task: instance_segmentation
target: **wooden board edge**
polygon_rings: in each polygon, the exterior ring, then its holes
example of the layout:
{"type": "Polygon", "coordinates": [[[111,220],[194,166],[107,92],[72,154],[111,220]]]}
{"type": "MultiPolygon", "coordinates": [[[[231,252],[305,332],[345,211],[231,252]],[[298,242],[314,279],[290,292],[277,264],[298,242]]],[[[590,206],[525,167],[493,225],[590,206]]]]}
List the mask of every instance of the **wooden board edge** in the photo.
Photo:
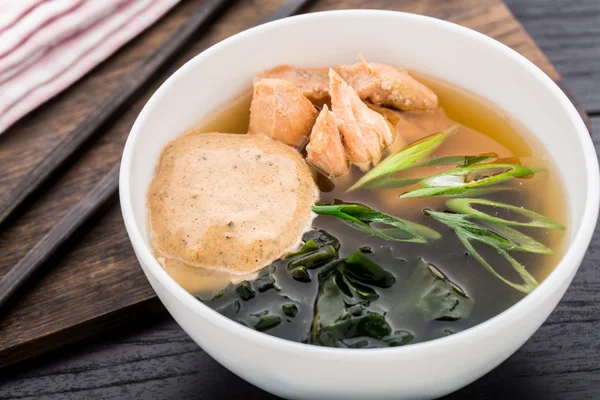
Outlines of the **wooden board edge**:
{"type": "Polygon", "coordinates": [[[67,328],[55,331],[41,337],[35,339],[7,349],[0,353],[0,371],[4,368],[8,366],[42,354],[108,331],[113,329],[122,324],[131,324],[131,322],[152,316],[165,310],[161,303],[156,295],[148,298],[124,308],[107,313],[77,325],[73,325],[67,328]]]}

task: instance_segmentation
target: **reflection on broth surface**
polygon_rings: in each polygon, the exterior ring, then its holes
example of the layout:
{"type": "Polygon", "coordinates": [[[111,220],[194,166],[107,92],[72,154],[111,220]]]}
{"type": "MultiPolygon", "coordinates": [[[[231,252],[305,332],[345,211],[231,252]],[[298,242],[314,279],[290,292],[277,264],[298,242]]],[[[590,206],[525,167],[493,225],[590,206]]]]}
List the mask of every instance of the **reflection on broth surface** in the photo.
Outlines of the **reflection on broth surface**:
{"type": "MultiPolygon", "coordinates": [[[[487,219],[468,216],[462,228],[443,221],[442,217],[462,215],[448,197],[399,198],[402,194],[427,186],[421,182],[399,187],[373,189],[366,185],[347,191],[366,174],[352,164],[349,171],[340,177],[328,179],[312,168],[312,172],[321,191],[318,205],[357,204],[422,226],[423,238],[407,242],[390,239],[396,232],[376,221],[366,226],[350,225],[327,208],[312,223],[313,228],[324,232],[309,231],[304,238],[305,245],[299,254],[291,254],[260,271],[256,278],[230,285],[214,298],[215,289],[196,294],[209,306],[247,326],[285,339],[321,345],[356,348],[394,346],[431,340],[466,329],[493,317],[524,297],[536,284],[520,291],[501,279],[517,283],[528,279],[510,262],[515,259],[539,283],[557,266],[563,253],[566,235],[559,225],[537,227],[495,224],[487,219]],[[476,239],[468,241],[473,247],[467,249],[464,239],[474,223],[494,236],[492,242],[476,239]],[[478,257],[482,258],[501,278],[489,271],[478,257]],[[331,311],[336,307],[344,309],[342,313],[331,311]],[[379,234],[368,233],[374,228],[379,234]]],[[[397,134],[393,143],[382,152],[382,160],[418,140],[460,124],[429,157],[490,155],[483,163],[501,164],[497,171],[477,170],[458,179],[457,185],[492,177],[509,169],[504,165],[528,166],[536,173],[525,174],[496,186],[506,190],[485,192],[476,197],[535,211],[567,227],[566,201],[557,170],[543,148],[525,128],[482,99],[450,84],[417,74],[410,73],[437,94],[440,108],[422,111],[397,111],[368,104],[372,109],[381,113],[396,128],[397,134]]],[[[196,129],[202,132],[225,132],[245,134],[248,129],[251,94],[248,90],[201,122],[196,129]]],[[[533,220],[506,207],[474,203],[471,208],[492,217],[523,223],[533,220]]],[[[427,165],[403,170],[390,176],[394,178],[423,178],[453,170],[459,163],[444,165],[427,165]]],[[[191,267],[182,267],[173,277],[187,288],[202,287],[192,282],[204,278],[191,267]]],[[[346,212],[364,213],[364,209],[354,209],[346,212]]]]}

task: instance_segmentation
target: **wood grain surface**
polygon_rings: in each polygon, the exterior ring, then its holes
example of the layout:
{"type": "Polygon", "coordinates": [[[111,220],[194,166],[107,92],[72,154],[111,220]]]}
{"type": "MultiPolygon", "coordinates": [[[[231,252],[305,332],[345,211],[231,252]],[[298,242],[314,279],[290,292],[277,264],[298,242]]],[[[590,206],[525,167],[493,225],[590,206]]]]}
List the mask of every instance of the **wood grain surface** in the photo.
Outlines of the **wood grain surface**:
{"type": "MultiPolygon", "coordinates": [[[[41,275],[31,288],[26,288],[0,319],[0,363],[7,363],[87,336],[109,327],[113,328],[109,334],[85,341],[0,371],[0,398],[165,398],[270,398],[267,394],[242,381],[221,367],[193,343],[161,308],[141,273],[127,240],[117,205],[107,211],[70,251],[53,262],[49,273],[41,275]]],[[[487,376],[448,398],[505,399],[600,399],[600,297],[600,233],[597,227],[592,246],[565,297],[546,323],[520,351],[487,376]]],[[[52,147],[55,141],[66,134],[130,71],[185,19],[202,1],[188,0],[76,85],[33,113],[0,138],[0,160],[4,173],[0,178],[0,192],[7,190],[52,147]]],[[[120,156],[127,132],[144,101],[165,78],[167,72],[143,98],[97,142],[5,232],[0,235],[0,276],[16,262],[65,212],[83,196],[120,156]]],[[[360,7],[398,9],[444,18],[486,33],[511,46],[536,63],[556,81],[560,76],[502,4],[496,0],[404,1],[321,1],[310,10],[360,7]]],[[[533,0],[510,0],[517,14],[522,10],[526,27],[532,26],[534,38],[550,38],[553,32],[570,31],[559,46],[550,45],[549,54],[553,60],[567,60],[569,52],[581,45],[577,35],[598,34],[600,7],[596,0],[551,1],[533,0]],[[561,9],[567,22],[559,16],[561,9]]],[[[275,9],[280,1],[241,1],[179,60],[170,71],[207,46],[255,23],[275,9]]],[[[584,107],[594,115],[598,113],[590,89],[599,87],[598,67],[588,53],[581,63],[558,62],[559,71],[569,78],[566,83],[584,100],[584,107]],[[588,77],[587,84],[578,84],[580,73],[588,77]]],[[[600,118],[592,118],[592,130],[596,150],[600,151],[600,118]]],[[[598,53],[598,40],[589,42],[590,53],[598,53]]]]}
{"type": "Polygon", "coordinates": [[[549,58],[571,90],[577,94],[577,98],[590,114],[600,114],[600,2],[596,0],[505,0],[511,9],[526,26],[528,32],[549,58]]]}

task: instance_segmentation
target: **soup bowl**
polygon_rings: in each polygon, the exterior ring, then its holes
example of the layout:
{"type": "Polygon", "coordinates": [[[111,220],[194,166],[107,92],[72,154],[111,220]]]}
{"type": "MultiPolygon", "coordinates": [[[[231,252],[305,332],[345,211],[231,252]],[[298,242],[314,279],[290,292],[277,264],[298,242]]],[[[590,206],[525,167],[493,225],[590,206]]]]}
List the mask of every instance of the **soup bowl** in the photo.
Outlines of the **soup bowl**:
{"type": "Polygon", "coordinates": [[[132,128],[124,150],[120,175],[120,199],[127,232],[144,273],[166,308],[188,335],[212,357],[238,376],[267,391],[286,398],[355,398],[432,399],[459,389],[490,371],[517,350],[543,323],[566,291],[578,268],[591,239],[599,208],[599,175],[597,157],[585,125],[573,106],[556,84],[534,65],[511,49],[488,37],[466,28],[433,18],[397,12],[352,10],[308,14],[262,25],[226,39],[193,58],[172,75],[156,92],[144,107],[132,128]],[[547,193],[568,197],[570,225],[568,248],[558,265],[534,291],[509,309],[474,327],[447,337],[397,348],[359,350],[319,347],[280,339],[245,327],[215,312],[180,287],[159,265],[149,246],[146,207],[146,193],[164,144],[193,126],[206,115],[252,86],[252,77],[264,70],[283,63],[299,66],[324,66],[355,62],[359,52],[368,60],[403,66],[460,86],[492,102],[533,133],[555,161],[563,180],[565,193],[547,193]]]}

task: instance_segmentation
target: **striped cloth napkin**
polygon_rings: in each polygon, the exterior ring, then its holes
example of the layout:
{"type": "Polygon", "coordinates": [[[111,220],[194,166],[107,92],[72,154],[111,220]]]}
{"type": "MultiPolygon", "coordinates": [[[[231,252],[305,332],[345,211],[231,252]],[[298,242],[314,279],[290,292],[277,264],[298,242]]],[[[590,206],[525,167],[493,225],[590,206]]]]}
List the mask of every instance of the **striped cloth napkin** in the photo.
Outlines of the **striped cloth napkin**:
{"type": "Polygon", "coordinates": [[[0,0],[0,134],[23,116],[73,83],[158,19],[180,0],[0,0]]]}

